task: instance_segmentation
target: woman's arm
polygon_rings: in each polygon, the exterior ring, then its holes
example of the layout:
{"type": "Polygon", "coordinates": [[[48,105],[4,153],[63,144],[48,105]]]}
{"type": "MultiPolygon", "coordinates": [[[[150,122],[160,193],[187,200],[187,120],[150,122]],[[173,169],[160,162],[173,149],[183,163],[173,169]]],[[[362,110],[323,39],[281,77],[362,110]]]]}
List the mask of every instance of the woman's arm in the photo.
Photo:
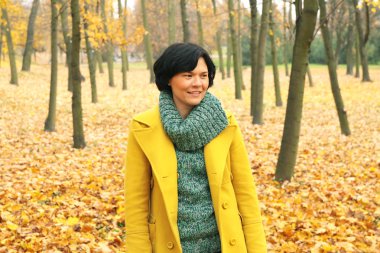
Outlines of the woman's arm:
{"type": "Polygon", "coordinates": [[[152,253],[152,248],[149,236],[148,222],[149,210],[150,187],[151,173],[150,164],[135,138],[133,131],[133,129],[139,127],[138,123],[132,121],[129,130],[128,144],[125,165],[125,178],[124,182],[125,196],[125,214],[126,242],[127,252],[134,253],[152,253]]]}
{"type": "MultiPolygon", "coordinates": [[[[242,218],[243,229],[247,248],[249,253],[262,253],[267,252],[266,240],[262,222],[255,184],[253,178],[249,160],[240,128],[237,126],[234,138],[233,139],[230,150],[230,155],[231,171],[233,178],[232,182],[234,189],[240,214],[242,218]]],[[[230,122],[237,125],[237,122],[233,116],[230,122]]]]}

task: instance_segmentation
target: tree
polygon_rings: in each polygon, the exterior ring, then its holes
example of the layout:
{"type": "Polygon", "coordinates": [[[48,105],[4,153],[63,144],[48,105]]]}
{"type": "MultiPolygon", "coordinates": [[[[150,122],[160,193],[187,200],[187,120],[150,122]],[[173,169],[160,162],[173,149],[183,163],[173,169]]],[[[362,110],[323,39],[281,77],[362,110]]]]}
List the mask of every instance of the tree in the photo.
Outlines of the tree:
{"type": "Polygon", "coordinates": [[[346,39],[347,43],[346,44],[346,74],[349,75],[353,75],[353,68],[354,64],[353,59],[353,47],[355,36],[354,38],[353,15],[353,11],[350,5],[348,5],[347,8],[348,8],[349,16],[349,21],[347,34],[346,39]]]}
{"type": "Polygon", "coordinates": [[[276,98],[275,102],[276,106],[282,106],[281,91],[280,92],[279,74],[278,70],[277,57],[276,42],[274,30],[275,30],[275,25],[273,17],[273,9],[272,0],[270,0],[269,3],[269,23],[270,29],[269,36],[270,34],[271,47],[272,63],[274,80],[275,94],[275,98],[276,98]]]}
{"type": "MultiPolygon", "coordinates": [[[[109,82],[109,86],[111,87],[115,87],[114,81],[113,68],[113,56],[114,58],[113,47],[112,42],[109,40],[107,40],[106,45],[107,64],[108,70],[109,82]]],[[[101,9],[101,17],[102,17],[104,33],[108,36],[109,35],[107,21],[106,9],[106,5],[105,0],[101,0],[100,2],[101,6],[100,11],[101,9]]]]}
{"type": "Polygon", "coordinates": [[[255,0],[250,0],[250,8],[251,24],[250,29],[251,37],[250,35],[251,61],[251,102],[250,113],[253,117],[254,112],[255,100],[254,101],[255,96],[256,84],[255,80],[256,76],[257,66],[257,57],[258,53],[257,40],[257,25],[258,27],[257,20],[257,1],[255,0]]]}
{"type": "Polygon", "coordinates": [[[72,91],[73,87],[72,82],[72,78],[70,69],[71,63],[71,53],[72,41],[71,36],[69,32],[68,19],[68,2],[64,0],[60,0],[61,8],[62,9],[58,12],[60,13],[62,30],[63,35],[66,48],[66,65],[68,68],[68,91],[72,91]]]}
{"type": "Polygon", "coordinates": [[[186,42],[190,42],[190,36],[189,21],[187,15],[187,2],[186,0],[182,0],[180,1],[181,13],[181,18],[183,30],[183,41],[186,42]]]}
{"type": "Polygon", "coordinates": [[[12,38],[10,21],[8,15],[7,9],[7,5],[6,1],[2,1],[0,4],[2,12],[2,17],[5,21],[5,25],[4,25],[7,43],[9,59],[10,64],[11,76],[10,84],[18,85],[18,77],[16,63],[15,55],[15,51],[13,46],[13,42],[12,38]]]}
{"type": "MultiPolygon", "coordinates": [[[[365,35],[362,28],[362,24],[360,14],[360,9],[357,8],[358,2],[357,0],[352,0],[355,10],[355,18],[357,31],[359,39],[359,49],[361,61],[362,71],[362,81],[365,82],[371,82],[368,66],[367,53],[365,47],[366,43],[368,39],[369,28],[367,28],[367,32],[365,35]]],[[[367,6],[366,2],[364,5],[367,6]]],[[[369,23],[367,19],[367,24],[369,23]]]]}
{"type": "Polygon", "coordinates": [[[312,42],[318,11],[318,0],[305,0],[302,14],[300,14],[302,1],[300,0],[296,0],[297,18],[295,43],[293,49],[292,65],[291,70],[289,89],[284,127],[279,157],[275,174],[275,179],[281,182],[287,180],[291,180],[294,172],[294,168],[296,161],[298,146],[301,123],[303,103],[303,97],[305,80],[305,76],[308,64],[308,54],[311,42],[312,42]]]}
{"type": "Polygon", "coordinates": [[[239,63],[239,53],[237,35],[236,36],[235,20],[236,10],[235,12],[233,2],[232,0],[228,0],[229,18],[229,23],[232,46],[232,52],[234,69],[235,91],[235,99],[242,99],[241,88],[242,90],[242,75],[241,66],[239,63]]]}
{"type": "Polygon", "coordinates": [[[144,28],[146,32],[144,34],[144,39],[145,53],[147,64],[147,66],[150,72],[150,83],[154,83],[155,77],[154,78],[153,65],[153,60],[152,45],[150,35],[150,30],[148,26],[148,23],[146,9],[145,0],[141,0],[141,6],[143,22],[144,28]]]}
{"type": "Polygon", "coordinates": [[[258,46],[259,50],[257,55],[256,72],[255,80],[254,101],[253,124],[263,124],[263,107],[264,85],[265,61],[265,57],[266,39],[268,28],[268,19],[269,5],[269,1],[263,1],[262,6],[261,24],[260,29],[258,41],[258,46]]]}
{"type": "Polygon", "coordinates": [[[79,0],[71,0],[72,29],[72,33],[73,37],[72,42],[72,52],[71,68],[73,80],[72,105],[73,127],[73,139],[74,143],[73,147],[78,149],[83,148],[86,146],[84,135],[83,126],[82,108],[81,99],[81,85],[80,62],[80,15],[79,0]]]}
{"type": "Polygon", "coordinates": [[[227,34],[227,61],[226,65],[227,71],[227,78],[230,78],[231,76],[231,70],[232,54],[232,41],[230,31],[228,31],[227,34]]]}
{"type": "Polygon", "coordinates": [[[202,22],[202,18],[200,10],[199,1],[200,0],[195,0],[196,7],[197,19],[198,37],[198,43],[200,46],[204,46],[203,28],[202,22]]]}
{"type": "Polygon", "coordinates": [[[27,33],[27,37],[23,56],[22,71],[30,71],[31,59],[32,51],[33,51],[34,31],[34,26],[39,6],[39,0],[34,0],[32,6],[28,24],[27,33]]]}
{"type": "Polygon", "coordinates": [[[96,78],[96,61],[94,51],[92,47],[88,33],[88,20],[87,16],[89,7],[88,4],[87,0],[85,0],[84,3],[84,12],[86,16],[87,17],[83,19],[84,32],[86,47],[86,51],[89,70],[90,75],[91,89],[91,97],[92,103],[97,103],[98,101],[97,93],[96,78]]]}
{"type": "MultiPolygon", "coordinates": [[[[221,26],[219,25],[217,29],[216,35],[215,37],[217,46],[219,63],[219,71],[221,72],[223,81],[225,79],[225,75],[224,62],[222,49],[221,40],[221,26]]],[[[212,0],[213,8],[213,12],[215,20],[217,18],[216,7],[216,1],[214,0],[212,0]]]]}
{"type": "Polygon", "coordinates": [[[175,7],[174,0],[167,0],[168,12],[168,31],[169,37],[168,35],[169,40],[169,44],[173,44],[175,42],[176,34],[176,23],[175,16],[176,18],[175,11],[175,7]]]}
{"type": "Polygon", "coordinates": [[[286,0],[284,0],[283,5],[283,59],[285,67],[285,72],[286,76],[289,76],[288,63],[288,56],[287,58],[288,51],[287,30],[289,26],[286,19],[287,12],[286,7],[286,0]]]}
{"type": "Polygon", "coordinates": [[[330,33],[328,27],[328,19],[326,16],[326,11],[325,0],[319,0],[320,14],[320,23],[325,49],[326,54],[328,63],[329,74],[331,87],[336,107],[340,123],[341,133],[347,136],[350,135],[350,130],[346,112],[344,108],[344,103],[340,91],[339,85],[336,68],[336,61],[334,57],[334,54],[332,46],[332,42],[330,37],[330,33]]]}
{"type": "MultiPolygon", "coordinates": [[[[123,86],[122,84],[122,89],[125,90],[127,89],[127,54],[126,47],[125,45],[121,45],[122,71],[122,80],[123,86]]],[[[127,14],[126,13],[123,9],[121,2],[121,0],[118,0],[118,4],[119,18],[121,20],[123,31],[123,35],[124,39],[126,37],[127,27],[126,20],[123,16],[127,14]]],[[[125,7],[126,9],[126,4],[125,7]]]]}
{"type": "Polygon", "coordinates": [[[45,121],[44,130],[50,132],[55,131],[56,113],[56,109],[57,87],[57,81],[58,59],[57,34],[57,22],[58,17],[57,4],[57,0],[51,0],[51,69],[50,86],[49,109],[48,115],[45,121]]]}

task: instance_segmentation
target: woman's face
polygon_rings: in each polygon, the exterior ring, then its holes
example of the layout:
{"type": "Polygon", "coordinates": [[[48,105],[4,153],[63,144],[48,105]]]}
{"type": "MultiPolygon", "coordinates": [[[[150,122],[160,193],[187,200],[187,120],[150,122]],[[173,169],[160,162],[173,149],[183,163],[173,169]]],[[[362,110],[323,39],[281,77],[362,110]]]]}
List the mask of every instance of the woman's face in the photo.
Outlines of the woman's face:
{"type": "Polygon", "coordinates": [[[205,61],[202,56],[198,61],[197,65],[192,71],[179,73],[172,77],[169,82],[172,90],[174,102],[182,118],[186,118],[192,109],[201,102],[205,95],[209,85],[208,69],[205,61]]]}

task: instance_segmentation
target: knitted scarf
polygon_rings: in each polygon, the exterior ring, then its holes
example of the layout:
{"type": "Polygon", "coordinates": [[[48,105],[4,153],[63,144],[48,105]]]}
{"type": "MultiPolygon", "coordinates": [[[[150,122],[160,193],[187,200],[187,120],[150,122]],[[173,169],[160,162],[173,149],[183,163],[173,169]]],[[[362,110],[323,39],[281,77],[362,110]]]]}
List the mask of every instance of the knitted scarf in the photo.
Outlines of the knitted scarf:
{"type": "Polygon", "coordinates": [[[209,92],[206,92],[206,94],[202,101],[196,106],[192,110],[188,116],[183,120],[176,107],[172,97],[172,93],[167,91],[161,91],[159,99],[159,104],[161,119],[165,130],[175,145],[176,148],[183,151],[195,150],[204,146],[214,138],[227,126],[228,122],[227,118],[219,100],[209,92]]]}

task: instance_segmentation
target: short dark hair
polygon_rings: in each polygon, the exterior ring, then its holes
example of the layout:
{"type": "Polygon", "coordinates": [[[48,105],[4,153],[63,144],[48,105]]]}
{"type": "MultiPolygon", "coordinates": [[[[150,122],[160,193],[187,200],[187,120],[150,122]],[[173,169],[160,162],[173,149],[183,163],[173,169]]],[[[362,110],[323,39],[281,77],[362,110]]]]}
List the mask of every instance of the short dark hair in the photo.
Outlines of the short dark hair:
{"type": "Polygon", "coordinates": [[[167,90],[171,90],[171,88],[168,84],[170,79],[174,76],[179,73],[191,71],[196,68],[199,58],[203,57],[206,63],[208,69],[209,87],[213,86],[213,82],[215,75],[215,66],[210,56],[206,50],[199,46],[195,44],[191,43],[176,43],[169,46],[156,61],[154,64],[155,82],[157,87],[160,91],[167,90]]]}

